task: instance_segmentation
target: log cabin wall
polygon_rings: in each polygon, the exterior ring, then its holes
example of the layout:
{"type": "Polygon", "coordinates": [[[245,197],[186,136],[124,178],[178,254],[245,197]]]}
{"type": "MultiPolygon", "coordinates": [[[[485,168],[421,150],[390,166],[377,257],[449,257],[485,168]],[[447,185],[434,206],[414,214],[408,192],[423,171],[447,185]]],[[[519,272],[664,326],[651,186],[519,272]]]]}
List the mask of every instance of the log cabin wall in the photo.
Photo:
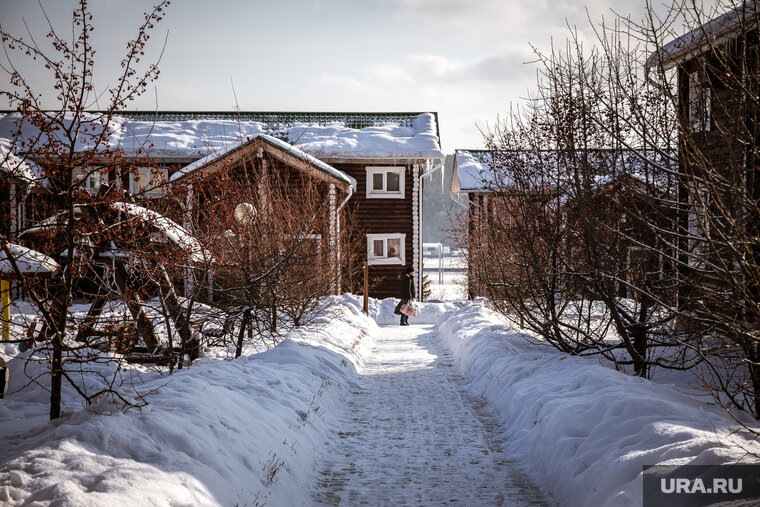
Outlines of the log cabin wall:
{"type": "Polygon", "coordinates": [[[474,271],[476,267],[471,260],[479,255],[482,255],[481,244],[483,229],[491,226],[486,220],[486,210],[489,193],[481,192],[472,192],[468,194],[469,200],[467,225],[468,229],[468,263],[467,284],[468,298],[472,299],[476,297],[488,297],[486,289],[481,282],[480,277],[476,276],[474,271]]]}
{"type": "MultiPolygon", "coordinates": [[[[189,206],[190,211],[181,211],[189,216],[184,220],[186,229],[198,231],[202,236],[225,225],[217,222],[232,213],[236,206],[242,202],[249,202],[264,205],[267,199],[258,193],[260,181],[268,179],[271,183],[284,185],[286,191],[280,196],[290,202],[296,202],[300,199],[308,197],[307,186],[312,181],[315,185],[315,193],[311,196],[323,203],[317,216],[313,217],[312,230],[307,234],[320,236],[317,247],[321,254],[321,260],[329,259],[333,264],[337,262],[338,237],[334,237],[336,212],[333,208],[345,198],[345,193],[340,186],[323,179],[316,178],[311,174],[291,166],[266,152],[260,157],[252,154],[246,155],[225,167],[191,183],[189,206]]],[[[179,200],[170,198],[166,204],[176,214],[176,204],[179,200]]],[[[173,192],[186,185],[172,185],[173,192]]],[[[184,200],[182,190],[177,197],[180,201],[184,200]]],[[[337,285],[333,290],[338,291],[337,285]]]]}
{"type": "MultiPolygon", "coordinates": [[[[735,178],[738,173],[744,173],[749,183],[759,181],[750,176],[757,173],[757,162],[752,158],[757,146],[756,118],[758,113],[752,110],[754,101],[744,97],[757,82],[758,48],[756,32],[747,34],[743,42],[741,37],[728,42],[721,46],[724,52],[720,59],[708,53],[684,63],[679,70],[679,105],[683,121],[688,124],[695,123],[689,116],[692,112],[690,90],[693,80],[699,80],[696,84],[708,97],[707,120],[703,128],[695,130],[690,137],[681,134],[680,150],[682,171],[690,170],[700,177],[701,164],[735,178]],[[747,73],[746,77],[742,76],[742,63],[747,73]]],[[[720,274],[704,269],[693,257],[682,259],[689,267],[684,274],[689,278],[700,280],[694,286],[704,286],[712,288],[726,287],[720,274]]],[[[692,223],[695,219],[686,212],[682,212],[679,221],[683,231],[702,236],[701,231],[694,231],[692,223]]],[[[688,202],[691,197],[683,184],[679,196],[680,202],[688,202]]],[[[682,240],[680,246],[690,250],[695,247],[682,240]]],[[[760,195],[756,189],[748,188],[748,195],[760,195]]],[[[682,293],[683,296],[699,297],[698,295],[682,293]]]]}
{"type": "MultiPolygon", "coordinates": [[[[250,163],[234,165],[224,170],[227,174],[216,173],[194,184],[193,210],[196,226],[202,229],[213,227],[209,222],[207,211],[210,207],[231,199],[236,202],[226,202],[227,207],[233,209],[248,192],[256,192],[262,169],[261,160],[266,161],[267,172],[272,175],[277,175],[287,187],[287,193],[282,197],[296,201],[304,193],[309,176],[275,158],[265,154],[263,159],[250,159],[250,163]]],[[[315,219],[320,229],[317,233],[322,234],[323,240],[327,240],[327,226],[330,214],[329,205],[330,183],[316,180],[316,185],[319,197],[324,203],[323,212],[315,219]]],[[[344,195],[340,190],[336,190],[338,199],[343,199],[344,195]]],[[[325,242],[322,247],[327,247],[325,242]]]]}
{"type": "MultiPolygon", "coordinates": [[[[351,199],[356,211],[358,234],[365,240],[357,246],[360,250],[357,254],[358,258],[367,259],[367,234],[405,234],[404,258],[402,263],[380,265],[372,263],[369,267],[370,296],[375,298],[398,297],[400,290],[398,276],[406,267],[414,264],[414,223],[413,216],[414,164],[409,162],[397,163],[387,160],[377,160],[345,163],[335,160],[330,160],[331,165],[356,179],[357,189],[351,199]],[[404,198],[367,198],[367,167],[404,167],[404,198]]],[[[418,287],[421,279],[420,269],[416,268],[417,276],[415,283],[418,287]]],[[[417,232],[422,230],[420,225],[417,232]]]]}

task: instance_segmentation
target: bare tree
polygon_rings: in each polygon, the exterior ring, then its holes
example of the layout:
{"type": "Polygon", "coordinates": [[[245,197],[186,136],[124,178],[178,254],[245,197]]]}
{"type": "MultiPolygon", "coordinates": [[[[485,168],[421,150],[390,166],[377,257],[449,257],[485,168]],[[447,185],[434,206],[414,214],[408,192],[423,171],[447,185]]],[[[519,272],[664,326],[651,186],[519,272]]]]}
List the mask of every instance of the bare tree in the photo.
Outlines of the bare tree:
{"type": "Polygon", "coordinates": [[[502,310],[564,351],[600,354],[620,365],[631,363],[636,374],[649,375],[653,366],[697,368],[720,400],[759,415],[758,323],[758,201],[758,22],[756,2],[724,3],[717,10],[728,14],[717,19],[694,2],[677,2],[660,18],[650,6],[643,22],[624,19],[594,25],[597,45],[585,48],[573,31],[565,48],[540,55],[541,69],[538,89],[527,107],[500,123],[486,138],[494,154],[491,203],[475,212],[486,215],[491,226],[468,234],[475,274],[502,310]],[[615,330],[616,340],[606,340],[608,330],[615,330]],[[687,36],[665,43],[693,29],[687,36]]]}
{"type": "Polygon", "coordinates": [[[222,169],[210,175],[187,178],[197,199],[196,220],[193,229],[213,255],[213,305],[224,310],[227,332],[236,331],[236,356],[241,353],[244,340],[257,340],[269,345],[275,345],[287,331],[311,321],[326,305],[325,297],[333,292],[340,281],[341,269],[352,257],[344,239],[352,232],[350,214],[344,209],[341,229],[333,245],[330,236],[329,185],[299,171],[255,156],[243,157],[240,164],[222,169]],[[340,246],[342,254],[340,261],[332,251],[340,246]]]}
{"type": "MultiPolygon", "coordinates": [[[[106,241],[109,229],[102,230],[104,224],[94,212],[120,199],[120,191],[94,192],[91,185],[101,178],[117,181],[129,169],[118,147],[110,144],[111,120],[131,101],[138,97],[158,75],[157,63],[144,65],[142,61],[154,25],[163,18],[168,1],[161,2],[147,12],[121,63],[121,72],[104,93],[96,93],[93,73],[95,53],[91,40],[94,23],[86,0],[80,0],[72,16],[71,39],[62,36],[50,22],[45,44],[39,43],[32,35],[18,36],[0,27],[0,36],[7,59],[2,68],[8,74],[11,88],[0,92],[17,111],[11,150],[39,163],[46,186],[38,188],[35,211],[41,219],[50,215],[47,246],[51,253],[60,254],[63,274],[48,294],[50,302],[34,288],[32,281],[17,272],[17,279],[33,300],[44,322],[41,351],[49,351],[51,379],[50,418],[55,419],[61,414],[61,386],[64,379],[89,401],[94,398],[69,372],[69,365],[78,369],[85,368],[88,360],[81,344],[72,343],[72,302],[90,274],[100,272],[101,277],[107,275],[93,265],[89,252],[96,246],[94,239],[106,241]],[[49,74],[56,96],[48,99],[35,90],[25,71],[31,62],[42,66],[49,74]],[[86,113],[97,104],[106,104],[99,113],[86,113]],[[48,111],[46,99],[57,105],[48,111]]],[[[106,389],[115,393],[111,383],[106,389]]]]}

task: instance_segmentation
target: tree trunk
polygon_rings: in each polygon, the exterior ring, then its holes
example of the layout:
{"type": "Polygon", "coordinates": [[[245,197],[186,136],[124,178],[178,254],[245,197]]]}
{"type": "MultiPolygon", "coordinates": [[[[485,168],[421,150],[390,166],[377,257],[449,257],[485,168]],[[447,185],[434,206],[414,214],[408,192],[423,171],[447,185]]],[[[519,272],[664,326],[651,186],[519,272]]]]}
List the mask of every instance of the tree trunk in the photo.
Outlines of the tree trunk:
{"type": "Polygon", "coordinates": [[[56,419],[60,417],[61,407],[62,370],[63,365],[62,354],[62,336],[60,332],[54,336],[52,341],[53,351],[51,366],[51,377],[50,416],[50,420],[56,419]]]}
{"type": "Polygon", "coordinates": [[[115,272],[115,279],[125,301],[127,307],[135,320],[139,334],[146,346],[151,352],[159,347],[159,341],[152,324],[141,304],[140,298],[129,289],[128,282],[128,275],[125,267],[121,264],[117,264],[115,272]]]}
{"type": "Polygon", "coordinates": [[[753,393],[754,411],[753,416],[760,421],[760,355],[757,344],[754,343],[750,345],[748,361],[749,370],[753,388],[753,393]]]}
{"type": "Polygon", "coordinates": [[[242,350],[244,335],[250,319],[251,314],[251,310],[249,309],[244,312],[243,318],[237,340],[235,358],[239,358],[242,353],[242,350]]]}

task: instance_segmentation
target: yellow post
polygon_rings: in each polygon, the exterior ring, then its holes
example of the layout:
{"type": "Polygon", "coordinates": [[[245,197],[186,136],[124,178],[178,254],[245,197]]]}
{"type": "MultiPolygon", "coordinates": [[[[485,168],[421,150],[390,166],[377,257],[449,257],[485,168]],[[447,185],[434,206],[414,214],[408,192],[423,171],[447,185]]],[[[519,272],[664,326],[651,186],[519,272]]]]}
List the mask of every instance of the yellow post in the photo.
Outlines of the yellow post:
{"type": "Polygon", "coordinates": [[[2,307],[2,340],[6,341],[10,340],[10,282],[7,280],[0,280],[0,287],[2,307]]]}

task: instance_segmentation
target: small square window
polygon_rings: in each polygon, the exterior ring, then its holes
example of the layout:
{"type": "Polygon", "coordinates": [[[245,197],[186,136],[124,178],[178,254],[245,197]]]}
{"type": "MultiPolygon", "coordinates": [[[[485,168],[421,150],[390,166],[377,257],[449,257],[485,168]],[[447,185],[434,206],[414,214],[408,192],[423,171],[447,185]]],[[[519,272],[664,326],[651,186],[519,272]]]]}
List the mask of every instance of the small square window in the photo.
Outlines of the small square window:
{"type": "Polygon", "coordinates": [[[402,199],[405,197],[404,186],[404,178],[406,167],[402,166],[379,166],[375,167],[366,167],[367,174],[366,195],[367,199],[376,198],[402,199]]]}
{"type": "Polygon", "coordinates": [[[149,182],[149,174],[145,172],[140,172],[135,175],[135,187],[134,189],[135,193],[139,193],[144,192],[147,190],[149,182]]]}
{"type": "Polygon", "coordinates": [[[387,183],[386,190],[389,192],[398,192],[400,188],[400,175],[395,172],[386,172],[387,179],[387,183]]]}
{"type": "Polygon", "coordinates": [[[400,258],[401,242],[400,238],[389,238],[387,241],[388,248],[387,257],[392,258],[400,258]]]}
{"type": "Polygon", "coordinates": [[[402,233],[392,233],[388,234],[367,234],[368,262],[371,265],[404,265],[405,261],[405,239],[406,235],[402,233]]]}
{"type": "Polygon", "coordinates": [[[131,185],[131,192],[135,194],[144,194],[149,197],[160,197],[164,195],[166,182],[168,181],[168,175],[166,169],[158,169],[143,167],[139,167],[136,172],[130,175],[131,185]]]}
{"type": "Polygon", "coordinates": [[[100,172],[93,172],[88,176],[87,185],[88,190],[93,192],[97,192],[101,185],[101,176],[100,172]]]}
{"type": "Polygon", "coordinates": [[[150,178],[151,188],[156,189],[160,189],[166,184],[167,180],[167,175],[166,170],[158,169],[153,169],[150,174],[150,178]]]}
{"type": "Polygon", "coordinates": [[[711,89],[702,77],[702,73],[698,71],[689,74],[688,79],[689,88],[688,91],[688,106],[689,122],[690,126],[694,132],[702,132],[711,130],[711,89]]]}
{"type": "Polygon", "coordinates": [[[96,193],[99,191],[101,184],[107,182],[107,178],[106,175],[102,174],[103,168],[87,168],[87,169],[79,167],[75,169],[74,175],[74,179],[77,184],[80,184],[91,193],[96,193]]]}

